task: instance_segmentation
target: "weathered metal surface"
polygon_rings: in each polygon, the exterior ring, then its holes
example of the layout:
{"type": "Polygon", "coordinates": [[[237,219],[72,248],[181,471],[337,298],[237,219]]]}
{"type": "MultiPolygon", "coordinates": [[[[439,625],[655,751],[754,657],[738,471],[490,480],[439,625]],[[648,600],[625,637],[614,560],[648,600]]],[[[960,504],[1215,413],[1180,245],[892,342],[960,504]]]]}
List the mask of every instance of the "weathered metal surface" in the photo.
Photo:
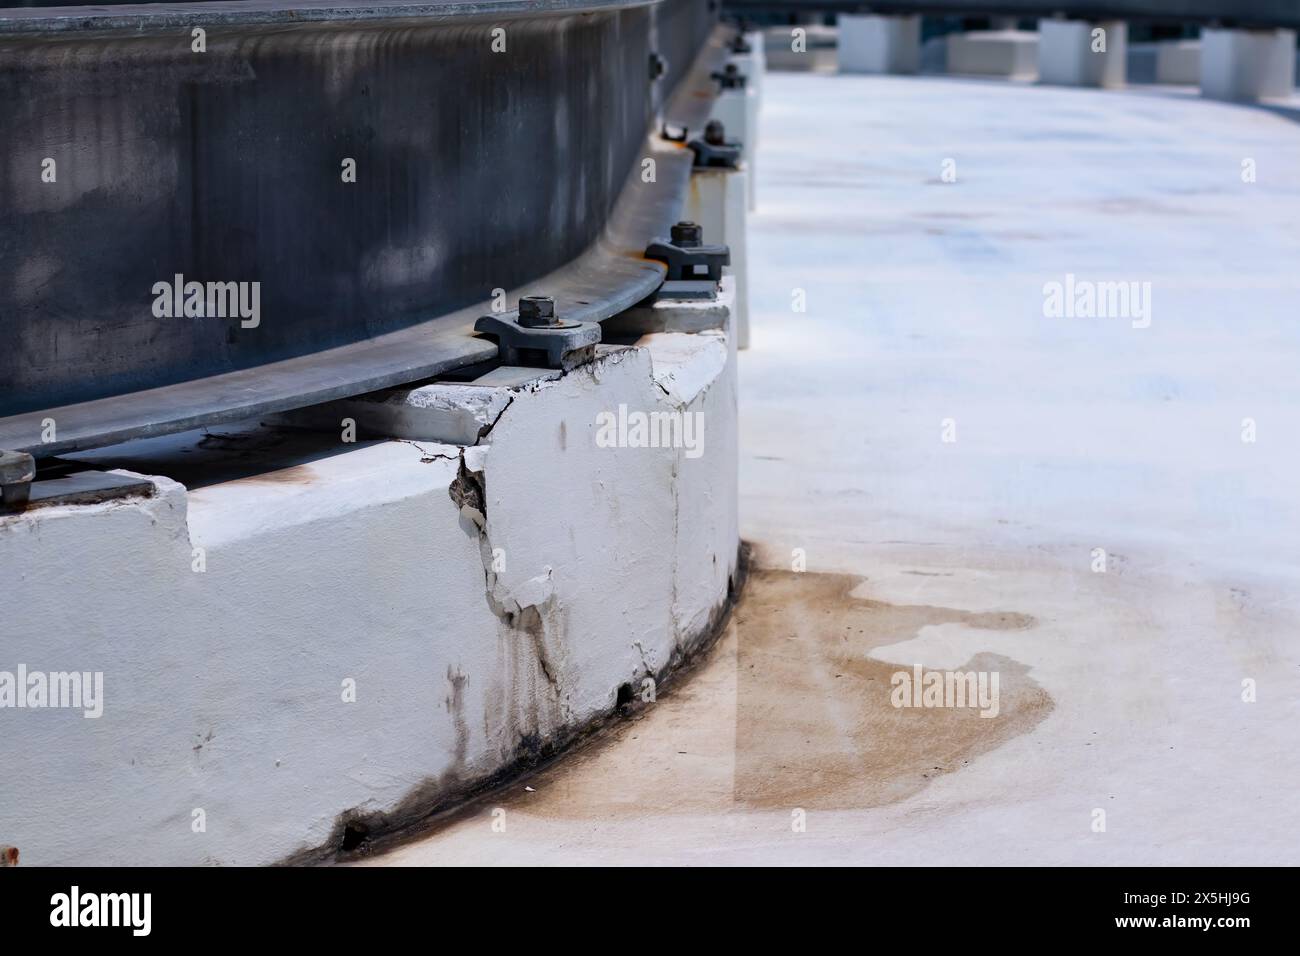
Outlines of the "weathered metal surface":
{"type": "Polygon", "coordinates": [[[500,360],[506,365],[569,370],[594,358],[594,348],[601,340],[601,326],[595,322],[576,322],[556,312],[553,296],[524,296],[519,301],[519,310],[482,316],[476,321],[475,331],[494,337],[498,344],[500,360]]]}
{"type": "Polygon", "coordinates": [[[32,484],[28,508],[51,505],[92,504],[129,497],[152,496],[156,490],[151,479],[89,469],[36,481],[32,484]]]}
{"type": "Polygon", "coordinates": [[[1048,17],[1061,14],[1076,18],[1140,20],[1267,27],[1300,27],[1300,3],[1295,0],[870,0],[725,0],[724,9],[734,15],[765,13],[793,14],[823,12],[919,13],[937,15],[1048,17]]]}
{"type": "MultiPolygon", "coordinates": [[[[290,408],[414,380],[494,355],[494,345],[470,333],[495,289],[544,292],[577,321],[598,321],[641,299],[659,283],[663,269],[638,253],[676,217],[691,158],[646,137],[673,81],[679,93],[665,112],[684,124],[702,124],[721,44],[712,43],[687,84],[682,82],[713,21],[707,4],[675,0],[658,5],[601,3],[542,2],[520,17],[520,3],[432,4],[447,16],[284,25],[243,22],[245,4],[222,4],[202,55],[191,51],[189,32],[173,33],[176,6],[129,14],[173,25],[137,33],[62,26],[55,36],[37,35],[0,10],[0,124],[9,137],[0,153],[0,410],[0,445],[40,456],[290,408]],[[178,274],[190,282],[260,282],[259,320],[157,317],[154,287],[178,274]],[[654,149],[656,182],[642,183],[638,160],[654,149]],[[665,76],[652,81],[646,65],[656,49],[667,59],[665,76]],[[506,54],[491,51],[496,26],[505,27],[506,54]],[[40,178],[46,156],[56,159],[56,182],[40,178]],[[343,182],[341,163],[356,159],[356,182],[343,182]]],[[[356,5],[297,5],[350,17],[356,5]]],[[[370,4],[365,10],[408,10],[412,4],[370,4]]],[[[267,17],[284,11],[253,3],[267,17]]]]}
{"type": "Polygon", "coordinates": [[[35,474],[34,458],[29,453],[0,450],[0,510],[13,510],[25,507],[30,497],[31,487],[35,474]]]}

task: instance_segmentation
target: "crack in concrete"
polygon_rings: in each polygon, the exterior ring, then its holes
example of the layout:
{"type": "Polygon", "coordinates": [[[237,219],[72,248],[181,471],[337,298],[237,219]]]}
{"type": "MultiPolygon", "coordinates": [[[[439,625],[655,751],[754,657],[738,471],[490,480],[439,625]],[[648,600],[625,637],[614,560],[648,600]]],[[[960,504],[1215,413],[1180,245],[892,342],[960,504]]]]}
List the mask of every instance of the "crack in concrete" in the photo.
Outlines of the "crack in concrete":
{"type": "MultiPolygon", "coordinates": [[[[397,441],[413,446],[422,453],[421,463],[430,463],[437,460],[445,460],[452,461],[457,460],[458,455],[451,455],[442,453],[430,452],[413,440],[398,438],[397,441]]],[[[463,457],[463,448],[458,456],[463,457]]]]}
{"type": "Polygon", "coordinates": [[[490,434],[499,422],[504,414],[511,407],[516,397],[512,394],[508,398],[506,403],[494,418],[493,421],[480,427],[478,434],[473,445],[477,446],[481,442],[483,438],[490,434]]]}
{"type": "MultiPolygon", "coordinates": [[[[550,567],[545,570],[545,589],[548,593],[544,599],[524,604],[514,595],[498,595],[498,575],[495,569],[496,554],[487,530],[485,480],[483,471],[472,469],[466,459],[466,448],[461,447],[459,457],[458,473],[448,488],[449,496],[460,512],[476,529],[484,573],[485,599],[490,611],[513,632],[526,635],[533,649],[538,666],[566,720],[573,717],[565,703],[555,668],[549,658],[545,643],[546,621],[554,608],[554,594],[549,592],[550,567]]],[[[513,396],[492,422],[481,429],[475,445],[493,431],[514,400],[513,396]]]]}

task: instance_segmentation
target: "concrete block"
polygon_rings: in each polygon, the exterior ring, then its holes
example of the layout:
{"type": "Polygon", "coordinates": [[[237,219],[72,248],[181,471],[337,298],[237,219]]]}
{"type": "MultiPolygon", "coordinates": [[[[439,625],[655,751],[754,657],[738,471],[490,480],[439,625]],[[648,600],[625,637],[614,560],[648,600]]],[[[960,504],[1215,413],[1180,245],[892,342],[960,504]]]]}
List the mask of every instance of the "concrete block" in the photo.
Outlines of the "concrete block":
{"type": "Polygon", "coordinates": [[[998,31],[980,31],[947,35],[947,70],[950,74],[965,75],[988,75],[1018,78],[1034,78],[1038,72],[1038,34],[1032,31],[1002,30],[998,31]]]}
{"type": "Polygon", "coordinates": [[[753,73],[757,78],[761,97],[762,81],[767,68],[766,61],[766,39],[763,30],[754,30],[746,32],[745,37],[751,48],[750,56],[753,73]]]}
{"type": "Polygon", "coordinates": [[[730,53],[728,62],[736,64],[740,74],[746,78],[747,84],[761,97],[763,77],[765,70],[765,56],[762,43],[762,34],[758,32],[745,33],[745,39],[750,47],[749,53],[730,53]]]}
{"type": "Polygon", "coordinates": [[[695,333],[714,330],[728,331],[735,311],[736,277],[727,273],[718,284],[716,298],[683,299],[657,298],[637,305],[601,324],[607,340],[639,337],[654,333],[695,333]]]}
{"type": "Polygon", "coordinates": [[[1045,19],[1040,21],[1038,53],[1039,81],[1046,84],[1110,88],[1123,87],[1126,79],[1127,39],[1127,23],[1117,20],[1094,22],[1074,20],[1045,19]]]}
{"type": "Polygon", "coordinates": [[[742,89],[722,90],[714,102],[710,117],[723,123],[728,140],[740,142],[742,158],[747,173],[746,184],[746,204],[749,209],[755,208],[754,173],[758,150],[758,98],[756,92],[747,85],[742,89]]]}
{"type": "Polygon", "coordinates": [[[920,64],[920,32],[921,18],[917,15],[890,16],[845,14],[838,17],[838,62],[840,73],[894,74],[913,74],[918,72],[920,64]]]}
{"type": "Polygon", "coordinates": [[[747,227],[748,195],[746,185],[747,170],[707,169],[693,171],[684,215],[685,219],[698,223],[703,227],[704,242],[722,242],[730,247],[731,264],[723,272],[735,278],[735,314],[732,320],[738,349],[748,348],[749,338],[747,227]]]}
{"type": "Polygon", "coordinates": [[[500,407],[499,418],[477,446],[415,441],[341,442],[339,437],[249,424],[129,443],[74,456],[101,469],[128,463],[155,486],[154,495],[85,505],[54,505],[0,518],[0,575],[6,583],[6,620],[0,635],[0,668],[95,673],[102,679],[101,712],[87,720],[80,708],[3,710],[0,765],[21,771],[0,775],[0,832],[29,865],[254,865],[327,856],[345,836],[413,822],[434,807],[569,740],[613,712],[621,689],[659,678],[707,642],[735,586],[737,570],[735,364],[726,334],[654,335],[635,347],[600,347],[592,364],[509,389],[507,396],[464,398],[471,420],[500,407]],[[637,417],[650,420],[650,430],[608,427],[637,417]]]}
{"type": "MultiPolygon", "coordinates": [[[[350,421],[358,438],[384,437],[442,442],[459,445],[472,445],[495,421],[509,401],[509,391],[504,388],[485,385],[440,382],[415,388],[390,389],[271,416],[267,420],[268,424],[338,432],[350,421]]],[[[537,377],[547,370],[529,369],[537,377]]]]}
{"type": "Polygon", "coordinates": [[[1202,95],[1215,99],[1234,101],[1257,101],[1262,99],[1287,97],[1293,93],[1296,57],[1296,35],[1294,30],[1207,29],[1202,32],[1200,67],[1200,84],[1202,95]]]}
{"type": "Polygon", "coordinates": [[[822,25],[799,25],[768,28],[764,33],[765,43],[765,65],[770,71],[832,73],[837,71],[837,54],[838,32],[835,28],[822,25]]]}
{"type": "Polygon", "coordinates": [[[1163,84],[1195,85],[1200,82],[1201,42],[1197,40],[1160,41],[1156,46],[1155,82],[1163,84]]]}

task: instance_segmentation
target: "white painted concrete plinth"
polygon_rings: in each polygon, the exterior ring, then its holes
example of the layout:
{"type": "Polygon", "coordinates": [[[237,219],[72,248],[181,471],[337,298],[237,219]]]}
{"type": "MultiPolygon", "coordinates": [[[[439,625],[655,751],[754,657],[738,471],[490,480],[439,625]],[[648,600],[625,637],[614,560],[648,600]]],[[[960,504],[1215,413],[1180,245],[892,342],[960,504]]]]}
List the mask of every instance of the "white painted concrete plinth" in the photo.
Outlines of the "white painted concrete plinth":
{"type": "Polygon", "coordinates": [[[722,90],[716,98],[711,113],[711,118],[720,121],[724,126],[728,140],[740,142],[742,161],[748,174],[746,182],[746,207],[755,208],[754,182],[756,178],[755,164],[757,155],[757,142],[759,101],[756,92],[746,84],[743,88],[722,90]]]}
{"type": "Polygon", "coordinates": [[[916,15],[895,16],[851,15],[838,16],[838,70],[843,73],[912,74],[918,72],[920,64],[920,17],[916,15]]]}
{"type": "Polygon", "coordinates": [[[749,348],[749,280],[747,238],[747,169],[733,170],[722,168],[704,168],[693,171],[684,216],[702,226],[705,243],[723,242],[730,247],[730,265],[723,268],[724,273],[735,277],[735,310],[734,323],[737,347],[743,349],[749,348]]]}
{"type": "Polygon", "coordinates": [[[1200,40],[1178,40],[1156,43],[1156,64],[1155,81],[1161,84],[1198,85],[1200,78],[1201,44],[1200,40]]]}
{"type": "Polygon", "coordinates": [[[766,63],[766,50],[765,35],[762,30],[753,30],[745,33],[745,37],[751,48],[749,56],[752,67],[753,74],[758,82],[761,96],[761,89],[763,78],[767,68],[766,63]]]}
{"type": "Polygon", "coordinates": [[[1038,76],[1038,34],[1034,31],[1010,30],[978,31],[961,34],[951,34],[946,37],[947,49],[946,54],[947,72],[956,75],[988,75],[1027,79],[1038,76]]]}
{"type": "Polygon", "coordinates": [[[763,35],[756,31],[743,35],[751,50],[747,53],[729,53],[728,62],[736,64],[738,70],[746,79],[747,85],[761,98],[762,81],[765,70],[765,55],[763,47],[763,35]]]}
{"type": "Polygon", "coordinates": [[[1271,30],[1205,29],[1202,36],[1199,79],[1202,95],[1214,99],[1233,101],[1252,101],[1290,96],[1294,90],[1296,51],[1296,35],[1294,30],[1271,30]]]}
{"type": "Polygon", "coordinates": [[[802,72],[833,73],[837,71],[837,54],[838,32],[837,28],[821,25],[800,25],[768,28],[764,33],[766,70],[777,72],[802,72]]]}
{"type": "Polygon", "coordinates": [[[154,476],[155,495],[95,505],[46,507],[0,518],[0,575],[6,591],[0,670],[102,672],[102,716],[88,720],[80,709],[29,708],[0,710],[0,841],[20,848],[25,865],[256,864],[311,857],[339,845],[349,825],[357,835],[407,823],[484,780],[547,752],[614,710],[621,689],[634,695],[708,641],[737,574],[735,366],[726,332],[648,335],[634,347],[600,346],[594,363],[490,394],[463,385],[468,416],[492,423],[476,444],[441,443],[455,389],[402,417],[411,440],[346,443],[332,435],[249,425],[136,442],[77,456],[154,476]],[[653,414],[679,437],[674,447],[637,445],[634,416],[653,414]],[[603,415],[622,422],[615,445],[600,442],[603,415]]]}
{"type": "Polygon", "coordinates": [[[1038,69],[1040,82],[1053,85],[1117,88],[1125,85],[1127,47],[1127,23],[1117,20],[1097,22],[1071,20],[1043,19],[1039,24],[1038,69]]]}

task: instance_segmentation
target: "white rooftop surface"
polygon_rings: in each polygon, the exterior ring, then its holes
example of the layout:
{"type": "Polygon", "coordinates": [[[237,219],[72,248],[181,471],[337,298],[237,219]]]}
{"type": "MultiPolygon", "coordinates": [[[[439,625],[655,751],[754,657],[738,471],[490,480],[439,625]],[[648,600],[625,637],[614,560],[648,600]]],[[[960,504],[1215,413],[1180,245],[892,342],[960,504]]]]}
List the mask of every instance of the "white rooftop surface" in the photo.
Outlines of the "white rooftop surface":
{"type": "Polygon", "coordinates": [[[991,81],[776,73],[765,77],[757,212],[750,220],[752,350],[741,354],[741,521],[761,568],[728,635],[706,665],[614,735],[376,863],[396,863],[1300,864],[1300,350],[1300,124],[1274,111],[1209,102],[1183,92],[1070,90],[991,81]],[[1003,672],[1004,714],[990,721],[894,724],[873,668],[960,668],[975,658],[1003,672]],[[1044,284],[1085,281],[1150,283],[1150,319],[1044,316],[1044,284]],[[846,610],[818,586],[828,572],[861,577],[853,596],[877,603],[846,610]],[[1003,612],[1009,624],[970,625],[978,612],[1003,612]],[[790,576],[793,549],[804,549],[807,572],[790,576]],[[507,808],[505,832],[493,830],[493,806],[507,808]],[[1107,571],[1094,573],[1094,548],[1107,549],[1107,571]],[[1242,182],[1243,160],[1254,160],[1256,182],[1242,182]],[[1243,443],[1243,419],[1253,419],[1257,440],[1243,443]],[[806,293],[807,312],[791,311],[797,289],[806,293]],[[956,441],[942,442],[944,419],[953,419],[956,441]],[[947,159],[955,160],[956,182],[942,181],[947,159]],[[1245,680],[1254,681],[1256,702],[1242,701],[1245,680]],[[790,826],[796,810],[806,810],[805,831],[790,826]]]}

